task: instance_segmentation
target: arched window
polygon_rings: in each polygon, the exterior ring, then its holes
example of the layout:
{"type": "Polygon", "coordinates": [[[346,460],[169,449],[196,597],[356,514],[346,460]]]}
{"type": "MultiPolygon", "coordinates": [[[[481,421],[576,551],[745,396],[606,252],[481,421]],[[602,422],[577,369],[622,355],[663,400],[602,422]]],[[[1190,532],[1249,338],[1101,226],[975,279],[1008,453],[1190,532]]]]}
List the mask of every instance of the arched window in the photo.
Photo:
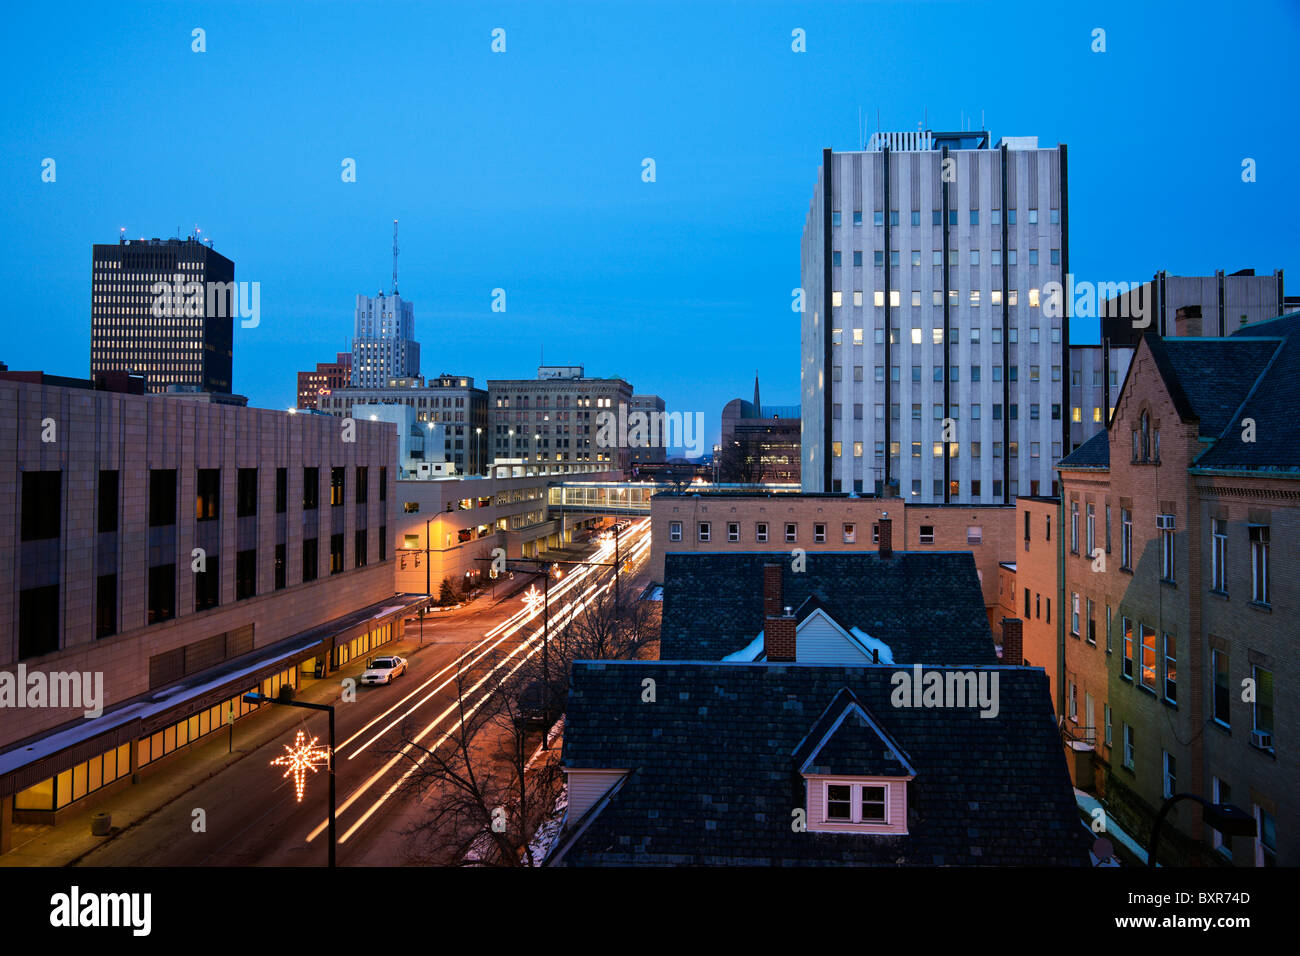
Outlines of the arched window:
{"type": "Polygon", "coordinates": [[[1150,460],[1150,443],[1149,416],[1148,412],[1144,411],[1141,417],[1141,457],[1144,462],[1150,460]]]}

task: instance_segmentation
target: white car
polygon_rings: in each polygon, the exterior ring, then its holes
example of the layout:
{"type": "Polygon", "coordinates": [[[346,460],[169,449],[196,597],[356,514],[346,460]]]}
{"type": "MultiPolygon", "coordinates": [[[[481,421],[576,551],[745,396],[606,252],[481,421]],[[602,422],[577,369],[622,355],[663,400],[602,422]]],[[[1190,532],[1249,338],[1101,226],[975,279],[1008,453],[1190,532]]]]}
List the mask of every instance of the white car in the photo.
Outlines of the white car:
{"type": "Polygon", "coordinates": [[[396,677],[407,672],[407,661],[399,656],[377,657],[367,662],[367,666],[360,679],[361,684],[389,684],[396,677]]]}

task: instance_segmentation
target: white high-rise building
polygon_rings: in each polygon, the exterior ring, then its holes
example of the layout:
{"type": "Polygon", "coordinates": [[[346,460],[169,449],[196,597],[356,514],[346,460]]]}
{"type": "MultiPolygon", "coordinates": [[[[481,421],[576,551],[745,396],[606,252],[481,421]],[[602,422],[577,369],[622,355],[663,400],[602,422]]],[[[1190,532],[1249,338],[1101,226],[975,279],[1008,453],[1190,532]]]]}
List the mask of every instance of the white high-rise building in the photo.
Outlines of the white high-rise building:
{"type": "Polygon", "coordinates": [[[356,301],[355,323],[352,347],[351,386],[368,388],[385,387],[394,379],[417,377],[420,373],[420,346],[414,339],[414,304],[395,293],[388,295],[381,291],[374,297],[358,295],[356,301]]]}
{"type": "Polygon", "coordinates": [[[877,133],[862,152],[825,151],[802,239],[802,483],[804,491],[891,493],[919,502],[1010,503],[1019,495],[1051,495],[1055,483],[1053,465],[1063,454],[1063,410],[1069,406],[1069,316],[1047,317],[1041,307],[1045,283],[1062,280],[1068,270],[1067,147],[1039,148],[1036,137],[1005,137],[993,148],[986,131],[877,133]]]}

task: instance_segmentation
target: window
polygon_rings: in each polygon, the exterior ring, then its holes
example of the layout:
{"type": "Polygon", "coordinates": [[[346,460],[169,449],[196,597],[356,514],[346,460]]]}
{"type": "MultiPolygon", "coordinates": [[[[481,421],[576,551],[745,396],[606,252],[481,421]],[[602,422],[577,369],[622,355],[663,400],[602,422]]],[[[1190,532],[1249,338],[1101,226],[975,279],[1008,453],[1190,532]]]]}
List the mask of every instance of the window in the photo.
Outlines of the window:
{"type": "Polygon", "coordinates": [[[1078,592],[1072,592],[1071,623],[1071,633],[1077,637],[1080,633],[1080,598],[1078,592]]]}
{"type": "Polygon", "coordinates": [[[1122,676],[1130,681],[1133,677],[1134,663],[1133,630],[1132,621],[1126,617],[1122,617],[1123,658],[1122,667],[1122,676]]]}
{"type": "Polygon", "coordinates": [[[287,585],[287,545],[278,543],[275,547],[274,568],[274,590],[283,590],[287,585]]]}
{"type": "Polygon", "coordinates": [[[196,486],[196,520],[200,521],[215,520],[219,518],[220,484],[220,469],[199,469],[197,473],[196,486]]]}
{"type": "Polygon", "coordinates": [[[1068,716],[1071,721],[1077,724],[1078,720],[1077,693],[1077,685],[1075,681],[1068,681],[1068,716]]]}
{"type": "Polygon", "coordinates": [[[825,822],[876,824],[888,824],[888,784],[842,784],[826,782],[825,787],[825,822]]]}
{"type": "Polygon", "coordinates": [[[344,537],[343,533],[331,534],[330,543],[330,573],[335,574],[344,571],[344,537]]]}
{"type": "Polygon", "coordinates": [[[797,543],[797,524],[793,523],[786,523],[785,528],[785,543],[797,543]]]}
{"type": "Polygon", "coordinates": [[[856,267],[861,267],[863,263],[862,260],[862,251],[854,251],[853,256],[853,265],[856,267]]]}
{"type": "Polygon", "coordinates": [[[361,466],[356,468],[356,473],[355,477],[356,485],[356,504],[365,504],[368,500],[368,467],[361,466]]]}
{"type": "Polygon", "coordinates": [[[1265,525],[1253,525],[1249,529],[1252,569],[1252,601],[1261,604],[1269,604],[1269,574],[1268,570],[1269,548],[1269,527],[1265,525]]]}
{"type": "Polygon", "coordinates": [[[826,525],[823,523],[814,523],[814,543],[824,543],[826,539],[826,525]]]}
{"type": "Polygon", "coordinates": [[[287,486],[287,468],[276,468],[275,512],[278,514],[287,512],[287,499],[288,495],[287,486]]]}
{"type": "Polygon", "coordinates": [[[149,479],[150,513],[149,523],[151,527],[167,526],[174,525],[176,521],[176,494],[177,490],[175,469],[164,469],[160,470],[151,470],[149,479]]]}
{"type": "Polygon", "coordinates": [[[727,525],[727,529],[728,541],[734,543],[739,541],[740,534],[738,522],[729,522],[727,525]]]}
{"type": "Polygon", "coordinates": [[[1229,653],[1218,649],[1211,649],[1211,661],[1213,672],[1212,718],[1224,727],[1230,727],[1229,653]]]}
{"type": "Polygon", "coordinates": [[[1111,507],[1108,503],[1105,507],[1105,551],[1108,555],[1112,549],[1111,540],[1111,507]]]}
{"type": "Polygon", "coordinates": [[[317,580],[319,567],[318,550],[318,539],[313,538],[303,540],[303,570],[302,579],[304,583],[317,580]]]}
{"type": "Polygon", "coordinates": [[[1260,745],[1271,749],[1274,730],[1273,672],[1257,665],[1253,669],[1256,698],[1253,705],[1253,729],[1260,734],[1266,735],[1267,742],[1260,745]]]}
{"type": "Polygon", "coordinates": [[[699,522],[697,528],[697,536],[699,542],[709,542],[711,529],[710,522],[699,522]]]}
{"type": "Polygon", "coordinates": [[[919,529],[919,540],[920,544],[934,544],[934,527],[931,525],[921,525],[919,529]]]}
{"type": "Polygon", "coordinates": [[[1212,590],[1222,593],[1226,593],[1226,558],[1227,536],[1227,521],[1222,519],[1212,519],[1212,590]]]}
{"type": "Polygon", "coordinates": [[[342,506],[345,502],[345,469],[342,467],[332,467],[330,474],[330,502],[331,506],[342,506]]]}
{"type": "MultiPolygon", "coordinates": [[[[362,567],[366,565],[368,561],[368,536],[367,529],[357,529],[354,533],[354,567],[362,567]]],[[[480,536],[484,533],[480,531],[480,536]]]]}
{"type": "Polygon", "coordinates": [[[1109,654],[1113,652],[1112,632],[1112,607],[1108,604],[1105,609],[1105,645],[1106,653],[1109,654]]]}
{"type": "Polygon", "coordinates": [[[1095,535],[1095,506],[1089,502],[1086,507],[1086,533],[1087,555],[1092,557],[1096,548],[1095,535]]]}
{"type": "Polygon", "coordinates": [[[1276,823],[1273,814],[1256,804],[1257,835],[1256,840],[1256,867],[1276,867],[1276,823]]]}
{"type": "MultiPolygon", "coordinates": [[[[1215,775],[1212,779],[1212,801],[1217,804],[1231,803],[1231,787],[1215,775]]],[[[1212,847],[1228,858],[1232,857],[1231,842],[1231,836],[1227,836],[1212,828],[1212,847]]]]}
{"type": "Polygon", "coordinates": [[[1106,746],[1111,746],[1113,738],[1112,715],[1111,709],[1109,703],[1103,703],[1103,710],[1104,732],[1104,741],[1106,746]]]}
{"type": "Polygon", "coordinates": [[[759,543],[766,543],[768,540],[768,524],[765,522],[758,522],[756,525],[756,541],[759,543]]]}
{"type": "Polygon", "coordinates": [[[100,575],[97,580],[95,623],[97,640],[116,633],[117,611],[117,574],[112,574],[100,575]]]}
{"type": "Polygon", "coordinates": [[[115,470],[99,472],[97,529],[100,533],[117,531],[118,526],[118,500],[119,472],[115,470]]]}
{"type": "Polygon", "coordinates": [[[843,543],[848,544],[854,544],[856,541],[856,532],[854,523],[845,523],[843,526],[843,543]]]}
{"type": "Polygon", "coordinates": [[[1175,518],[1171,515],[1160,515],[1162,526],[1160,530],[1161,540],[1162,572],[1162,580],[1173,584],[1175,580],[1175,560],[1173,523],[1175,518]]]}
{"type": "Polygon", "coordinates": [[[1077,502],[1071,502],[1071,517],[1070,550],[1073,553],[1078,554],[1079,550],[1079,510],[1077,502]]]}
{"type": "Polygon", "coordinates": [[[1031,615],[1031,593],[1030,589],[1026,587],[1023,591],[1024,616],[1027,620],[1031,615]]]}
{"type": "Polygon", "coordinates": [[[61,526],[61,471],[22,471],[21,540],[26,541],[58,538],[61,526]]]}
{"type": "Polygon", "coordinates": [[[1177,792],[1176,787],[1176,764],[1175,757],[1167,751],[1163,751],[1163,777],[1164,791],[1163,796],[1167,799],[1171,797],[1177,792]]]}
{"type": "Polygon", "coordinates": [[[1123,742],[1123,766],[1130,771],[1134,769],[1134,753],[1135,749],[1134,732],[1132,727],[1126,723],[1122,724],[1123,742]]]}
{"type": "Polygon", "coordinates": [[[220,594],[220,570],[219,555],[205,555],[202,571],[194,572],[195,610],[197,612],[218,606],[220,594]]]}
{"type": "Polygon", "coordinates": [[[669,533],[669,539],[673,542],[680,542],[682,539],[682,523],[679,521],[670,522],[669,533]]]}
{"type": "Polygon", "coordinates": [[[1088,597],[1086,601],[1086,639],[1091,645],[1096,646],[1096,635],[1095,604],[1092,598],[1088,597]]]}
{"type": "Polygon", "coordinates": [[[153,624],[168,620],[175,616],[175,573],[176,567],[174,563],[150,568],[148,574],[148,607],[147,624],[153,624]]]}
{"type": "Polygon", "coordinates": [[[248,599],[256,594],[256,551],[251,549],[237,552],[236,557],[236,600],[248,599]]]}
{"type": "Polygon", "coordinates": [[[242,517],[255,515],[257,507],[257,468],[240,468],[237,472],[237,516],[242,517]]]}
{"type": "Polygon", "coordinates": [[[982,526],[967,526],[967,543],[977,545],[982,543],[982,526]]]}
{"type": "Polygon", "coordinates": [[[1121,509],[1121,567],[1128,570],[1132,570],[1132,512],[1128,509],[1121,509]]]}
{"type": "Polygon", "coordinates": [[[1139,624],[1139,635],[1141,647],[1140,678],[1140,685],[1154,692],[1156,688],[1157,671],[1156,664],[1156,633],[1154,629],[1145,624],[1139,624]]]}
{"type": "Polygon", "coordinates": [[[1177,658],[1176,638],[1171,633],[1164,633],[1164,697],[1170,703],[1177,703],[1177,688],[1176,684],[1177,674],[1176,656],[1177,658]]]}
{"type": "MultiPolygon", "coordinates": [[[[319,495],[319,468],[313,467],[303,469],[303,502],[302,506],[304,510],[318,509],[319,495]]],[[[418,504],[414,510],[418,511],[418,504]]]]}

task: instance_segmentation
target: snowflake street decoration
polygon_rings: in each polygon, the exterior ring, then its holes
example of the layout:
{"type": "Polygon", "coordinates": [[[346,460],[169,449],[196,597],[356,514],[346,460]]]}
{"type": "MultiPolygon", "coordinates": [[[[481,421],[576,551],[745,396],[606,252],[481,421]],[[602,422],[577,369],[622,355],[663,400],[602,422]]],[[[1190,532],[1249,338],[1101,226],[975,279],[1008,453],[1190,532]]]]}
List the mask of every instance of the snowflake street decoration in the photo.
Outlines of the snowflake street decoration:
{"type": "Polygon", "coordinates": [[[541,592],[538,591],[534,584],[524,595],[523,599],[530,614],[536,614],[544,602],[544,598],[541,592]]]}
{"type": "Polygon", "coordinates": [[[317,772],[316,764],[329,765],[329,748],[317,747],[318,738],[313,736],[309,742],[305,742],[305,733],[300,729],[296,734],[294,746],[284,745],[287,753],[271,761],[271,765],[287,767],[283,777],[287,778],[292,774],[294,779],[297,801],[302,802],[307,771],[317,772]]]}

